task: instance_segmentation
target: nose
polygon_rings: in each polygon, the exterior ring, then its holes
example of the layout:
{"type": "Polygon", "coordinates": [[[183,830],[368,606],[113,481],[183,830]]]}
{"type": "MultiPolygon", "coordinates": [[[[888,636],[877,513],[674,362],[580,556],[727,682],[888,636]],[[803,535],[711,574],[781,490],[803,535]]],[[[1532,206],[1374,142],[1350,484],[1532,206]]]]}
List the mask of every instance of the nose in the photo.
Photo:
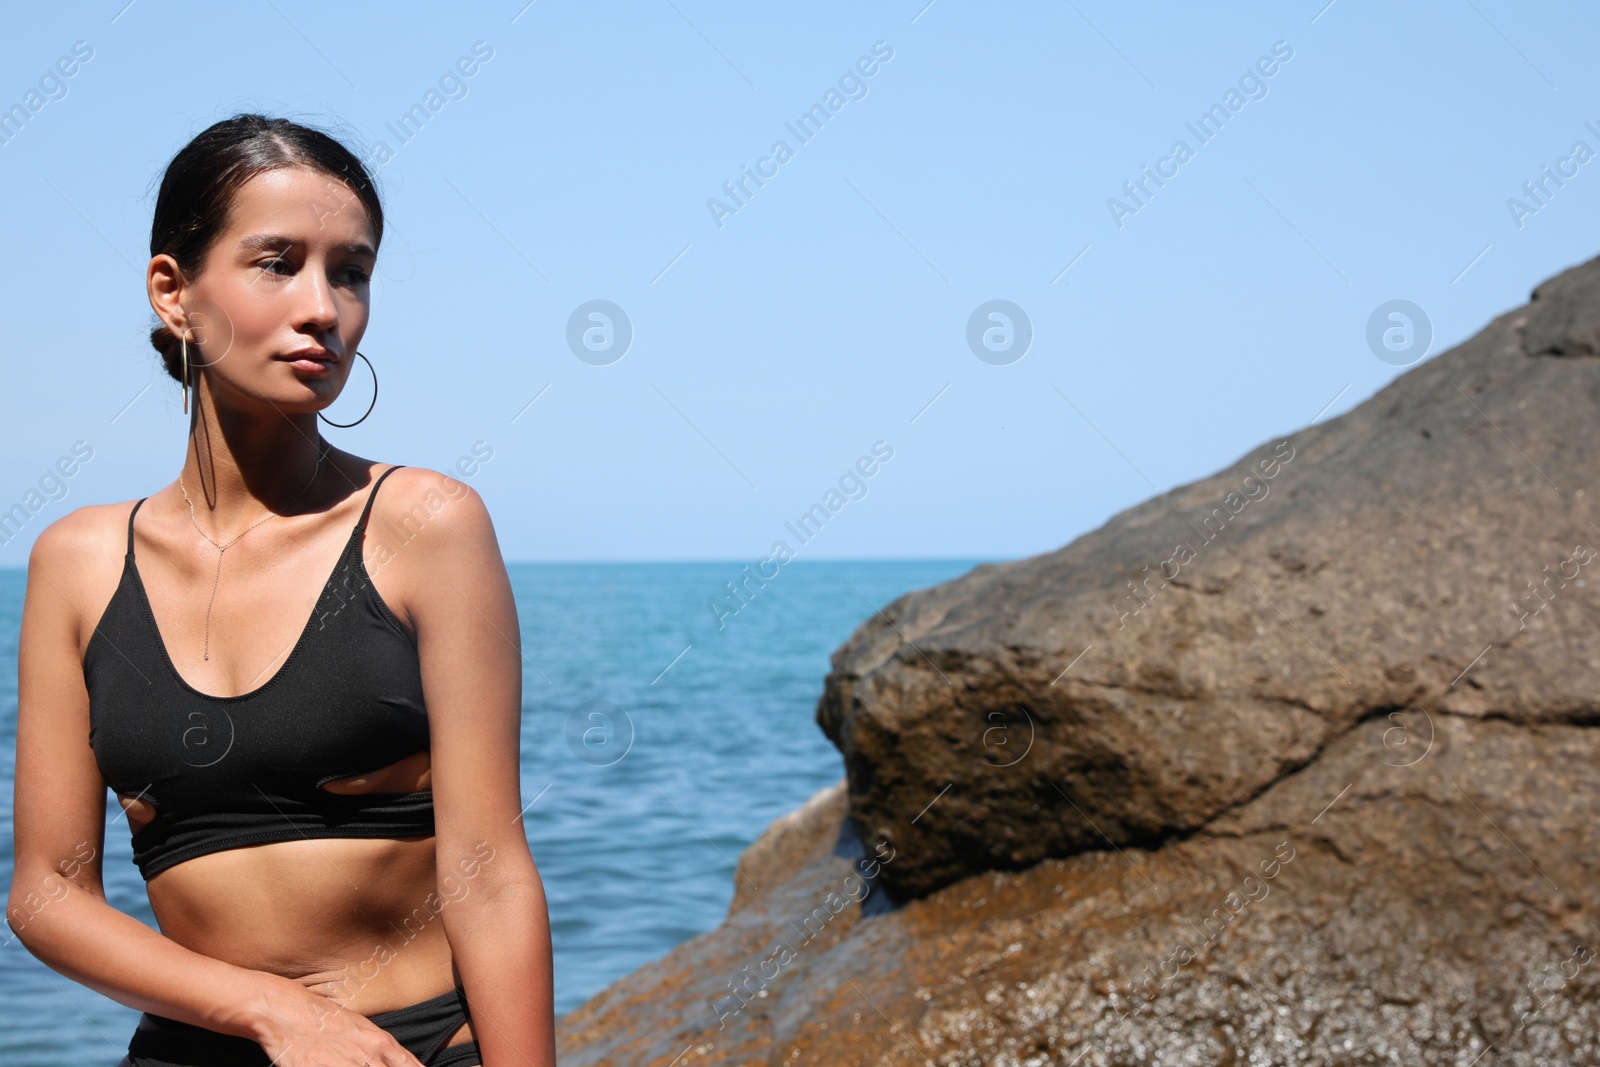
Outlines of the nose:
{"type": "Polygon", "coordinates": [[[297,328],[306,329],[319,333],[331,330],[338,324],[337,310],[326,274],[318,266],[300,271],[300,278],[304,281],[297,310],[297,328]]]}

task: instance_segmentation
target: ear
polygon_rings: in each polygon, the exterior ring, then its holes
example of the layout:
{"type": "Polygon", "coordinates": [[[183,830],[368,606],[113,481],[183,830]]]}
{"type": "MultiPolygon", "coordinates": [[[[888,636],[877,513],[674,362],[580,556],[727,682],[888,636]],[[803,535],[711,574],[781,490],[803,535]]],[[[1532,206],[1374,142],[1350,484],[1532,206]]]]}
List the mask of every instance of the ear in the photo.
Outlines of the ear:
{"type": "Polygon", "coordinates": [[[152,308],[165,325],[178,337],[186,336],[190,328],[189,316],[179,301],[185,286],[184,275],[176,260],[169,254],[163,253],[152,257],[147,270],[147,292],[152,308]]]}

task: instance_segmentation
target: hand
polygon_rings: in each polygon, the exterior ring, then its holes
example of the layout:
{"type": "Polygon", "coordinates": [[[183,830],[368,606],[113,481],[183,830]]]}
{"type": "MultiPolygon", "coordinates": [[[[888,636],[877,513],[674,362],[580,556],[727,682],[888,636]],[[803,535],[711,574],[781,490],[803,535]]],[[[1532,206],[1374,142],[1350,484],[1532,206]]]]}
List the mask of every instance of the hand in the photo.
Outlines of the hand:
{"type": "Polygon", "coordinates": [[[272,984],[267,995],[267,1005],[257,1022],[255,1040],[261,1045],[276,1067],[363,1067],[425,1067],[421,1062],[389,1033],[366,1017],[288,978],[272,984]]]}

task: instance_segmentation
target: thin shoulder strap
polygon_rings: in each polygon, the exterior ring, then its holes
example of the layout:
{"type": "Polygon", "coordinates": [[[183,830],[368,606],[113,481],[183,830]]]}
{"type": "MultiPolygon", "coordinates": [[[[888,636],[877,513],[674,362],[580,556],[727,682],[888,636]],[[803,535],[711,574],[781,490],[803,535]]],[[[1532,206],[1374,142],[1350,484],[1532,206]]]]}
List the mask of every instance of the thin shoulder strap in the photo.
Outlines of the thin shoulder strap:
{"type": "Polygon", "coordinates": [[[128,522],[127,545],[127,556],[132,558],[134,554],[133,518],[146,498],[140,498],[130,511],[128,522]]]}
{"type": "Polygon", "coordinates": [[[378,477],[372,489],[369,493],[367,500],[356,529],[364,531],[377,491],[385,479],[395,470],[403,466],[398,464],[391,467],[378,477]]]}

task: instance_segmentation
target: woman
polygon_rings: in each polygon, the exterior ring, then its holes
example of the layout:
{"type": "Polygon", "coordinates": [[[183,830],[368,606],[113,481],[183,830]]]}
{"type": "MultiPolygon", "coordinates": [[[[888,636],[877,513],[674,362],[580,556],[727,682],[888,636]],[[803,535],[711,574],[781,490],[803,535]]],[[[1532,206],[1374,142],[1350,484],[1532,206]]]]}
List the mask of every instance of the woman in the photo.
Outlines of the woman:
{"type": "Polygon", "coordinates": [[[317,420],[347,384],[369,319],[369,282],[383,230],[382,206],[363,164],[329,135],[285,120],[242,114],[204,130],[167,167],[155,209],[146,288],[160,323],[151,336],[191,415],[180,477],[139,502],[81,507],[44,530],[31,552],[20,642],[14,876],[6,913],[16,936],[49,967],[143,1013],[122,1066],[273,1064],[277,1067],[554,1066],[551,945],[545,896],[522,830],[518,764],[521,673],[518,620],[497,540],[480,496],[463,484],[429,469],[379,464],[329,445],[317,420]],[[118,793],[160,933],[110,906],[101,887],[106,788],[118,793]]]}

